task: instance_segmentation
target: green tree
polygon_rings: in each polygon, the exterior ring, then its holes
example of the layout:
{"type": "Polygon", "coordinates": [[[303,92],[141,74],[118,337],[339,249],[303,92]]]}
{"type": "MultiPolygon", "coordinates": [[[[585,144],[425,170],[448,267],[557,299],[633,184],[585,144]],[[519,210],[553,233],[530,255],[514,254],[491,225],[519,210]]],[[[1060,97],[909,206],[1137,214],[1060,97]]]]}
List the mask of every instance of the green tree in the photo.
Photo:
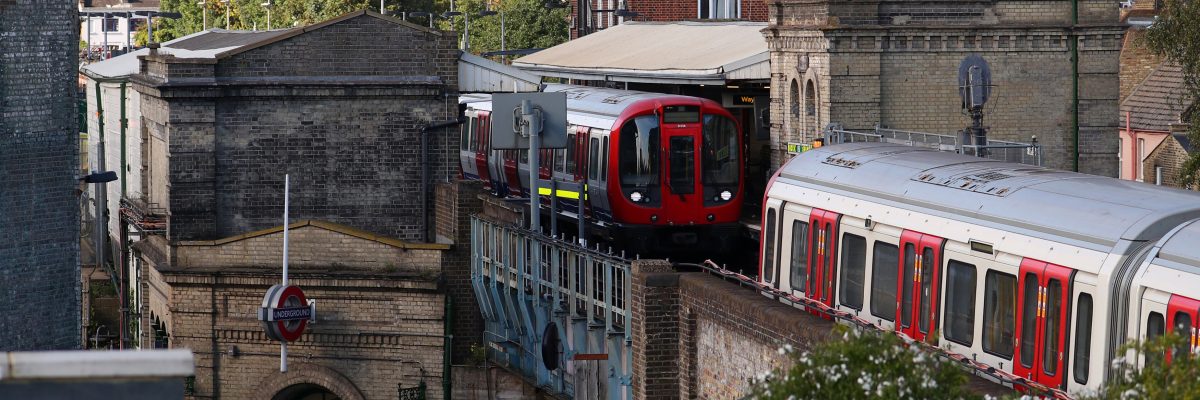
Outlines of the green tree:
{"type": "Polygon", "coordinates": [[[1189,337],[1170,334],[1147,341],[1127,344],[1119,354],[1133,353],[1150,356],[1148,361],[1140,368],[1123,358],[1115,360],[1112,365],[1114,372],[1100,392],[1084,397],[1084,399],[1122,400],[1127,399],[1200,399],[1200,381],[1195,378],[1200,375],[1200,355],[1190,353],[1189,337]],[[1170,362],[1166,360],[1167,353],[1172,355],[1170,362]]]}
{"type": "Polygon", "coordinates": [[[774,400],[799,399],[972,399],[981,397],[969,392],[966,386],[968,376],[960,368],[915,346],[907,346],[897,337],[872,331],[861,331],[839,326],[836,331],[842,333],[844,340],[834,340],[812,351],[798,354],[792,353],[793,364],[785,370],[772,372],[752,381],[750,398],[774,400]]]}
{"type": "MultiPolygon", "coordinates": [[[[1200,99],[1200,1],[1186,0],[1166,0],[1157,20],[1147,29],[1145,39],[1149,49],[1169,61],[1181,66],[1187,92],[1193,100],[1200,99]]],[[[1200,183],[1200,151],[1193,150],[1191,157],[1186,161],[1182,169],[1180,179],[1183,184],[1195,186],[1200,183]]],[[[1184,117],[1190,124],[1188,135],[1191,143],[1200,143],[1200,113],[1194,105],[1184,117]]]]}
{"type": "MultiPolygon", "coordinates": [[[[218,0],[161,0],[161,10],[180,12],[183,18],[172,20],[163,20],[160,29],[156,24],[155,39],[161,42],[188,35],[203,30],[205,10],[207,10],[207,27],[237,30],[267,29],[267,9],[262,5],[265,0],[232,0],[228,3],[218,0]],[[227,28],[226,23],[227,13],[229,23],[227,28]]],[[[364,9],[379,11],[379,0],[271,0],[270,25],[271,29],[288,28],[316,23],[354,11],[364,9]]],[[[397,11],[426,11],[432,8],[435,12],[440,13],[448,9],[449,4],[431,0],[384,0],[385,10],[390,13],[397,11]]]]}
{"type": "MultiPolygon", "coordinates": [[[[543,0],[461,0],[455,2],[456,10],[470,15],[470,51],[475,54],[501,50],[501,14],[484,17],[479,16],[479,12],[485,10],[485,3],[491,3],[491,10],[503,14],[503,30],[505,49],[547,48],[565,42],[568,34],[567,10],[562,8],[554,9],[545,9],[543,0]]],[[[449,21],[443,20],[438,23],[442,29],[453,30],[461,34],[465,31],[464,26],[466,18],[458,16],[449,21]]]]}

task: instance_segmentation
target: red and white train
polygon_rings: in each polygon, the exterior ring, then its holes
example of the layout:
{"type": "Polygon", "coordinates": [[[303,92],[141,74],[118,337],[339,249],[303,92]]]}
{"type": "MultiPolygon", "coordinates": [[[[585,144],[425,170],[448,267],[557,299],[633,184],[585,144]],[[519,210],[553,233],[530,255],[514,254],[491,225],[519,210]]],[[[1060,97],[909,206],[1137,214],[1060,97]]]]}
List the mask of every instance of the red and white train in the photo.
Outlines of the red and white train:
{"type": "MultiPolygon", "coordinates": [[[[717,247],[737,236],[743,195],[743,136],[733,116],[714,101],[695,97],[566,85],[547,85],[545,92],[566,92],[568,113],[568,149],[540,151],[540,178],[586,184],[585,211],[591,231],[639,252],[708,243],[717,247]]],[[[487,188],[501,196],[517,197],[528,196],[528,151],[490,149],[490,117],[492,110],[491,95],[466,95],[461,98],[467,120],[461,131],[460,163],[464,178],[482,180],[487,188]]],[[[573,220],[578,210],[575,200],[560,201],[562,213],[573,220]]],[[[544,195],[543,206],[550,204],[544,195]]]]}
{"type": "Polygon", "coordinates": [[[1200,194],[1128,181],[1046,169],[876,142],[825,146],[794,157],[772,179],[765,198],[759,284],[853,316],[884,330],[894,330],[995,370],[1019,383],[1023,380],[1067,393],[1081,393],[1101,387],[1114,357],[1141,363],[1145,355],[1121,354],[1118,349],[1124,342],[1158,336],[1172,329],[1188,338],[1195,351],[1200,293],[1200,194]]]}

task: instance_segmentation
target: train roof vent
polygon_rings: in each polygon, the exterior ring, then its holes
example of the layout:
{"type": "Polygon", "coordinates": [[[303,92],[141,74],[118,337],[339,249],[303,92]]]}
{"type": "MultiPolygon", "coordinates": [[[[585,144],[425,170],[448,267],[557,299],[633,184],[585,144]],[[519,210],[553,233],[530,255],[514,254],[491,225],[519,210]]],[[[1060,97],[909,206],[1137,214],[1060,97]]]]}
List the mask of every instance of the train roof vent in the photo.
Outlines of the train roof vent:
{"type": "Polygon", "coordinates": [[[999,169],[989,166],[983,166],[967,164],[941,167],[923,171],[912,179],[917,181],[952,188],[1003,197],[1013,193],[1017,190],[1028,185],[1045,181],[1045,178],[1036,176],[1056,172],[1051,170],[1035,168],[1015,168],[999,169]]]}
{"type": "Polygon", "coordinates": [[[899,147],[893,150],[869,152],[848,151],[830,155],[823,160],[824,165],[825,164],[848,168],[856,168],[871,161],[898,154],[922,150],[914,147],[899,147]]]}

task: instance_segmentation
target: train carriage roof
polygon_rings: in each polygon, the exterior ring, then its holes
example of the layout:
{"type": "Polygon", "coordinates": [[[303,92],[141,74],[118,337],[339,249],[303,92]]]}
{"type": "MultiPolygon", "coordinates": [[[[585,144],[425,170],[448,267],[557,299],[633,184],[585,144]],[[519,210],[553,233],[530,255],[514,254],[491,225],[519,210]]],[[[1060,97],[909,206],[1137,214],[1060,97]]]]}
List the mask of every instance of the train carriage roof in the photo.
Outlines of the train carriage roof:
{"type": "MultiPolygon", "coordinates": [[[[700,98],[686,96],[593,87],[561,84],[547,84],[543,92],[561,92],[566,93],[569,114],[568,119],[570,123],[575,124],[608,129],[615,123],[618,116],[627,108],[642,100],[684,100],[695,101],[700,98]]],[[[460,103],[466,104],[470,107],[491,111],[491,95],[485,94],[469,94],[460,96],[460,103]]]]}
{"type": "Polygon", "coordinates": [[[871,197],[891,200],[911,209],[924,208],[954,215],[977,218],[1001,225],[1011,225],[1107,246],[1115,245],[1120,240],[1156,240],[1184,221],[1200,217],[1200,194],[1123,180],[1010,163],[914,147],[879,143],[852,143],[826,146],[803,153],[787,163],[780,174],[781,180],[791,180],[847,191],[858,197],[871,197]]]}
{"type": "MultiPolygon", "coordinates": [[[[1200,265],[1200,220],[1193,220],[1172,233],[1160,242],[1160,249],[1157,255],[1158,258],[1184,265],[1196,266],[1200,265]]],[[[1192,267],[1193,272],[1200,272],[1194,267],[1192,267]]]]}

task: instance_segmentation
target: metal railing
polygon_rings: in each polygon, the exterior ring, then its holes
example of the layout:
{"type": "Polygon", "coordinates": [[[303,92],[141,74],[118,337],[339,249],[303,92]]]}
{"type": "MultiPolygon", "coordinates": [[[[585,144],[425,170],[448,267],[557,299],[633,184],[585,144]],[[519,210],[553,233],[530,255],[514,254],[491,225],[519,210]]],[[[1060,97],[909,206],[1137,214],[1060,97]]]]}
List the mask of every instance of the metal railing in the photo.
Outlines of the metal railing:
{"type": "Polygon", "coordinates": [[[543,359],[540,344],[550,322],[556,323],[562,343],[562,357],[568,360],[579,354],[604,354],[615,374],[610,375],[607,392],[610,399],[631,398],[631,314],[629,310],[631,286],[631,264],[618,254],[582,247],[574,241],[546,236],[521,228],[472,217],[472,283],[487,326],[486,339],[494,343],[503,343],[512,349],[494,349],[496,360],[535,379],[538,384],[567,395],[574,394],[573,375],[561,368],[553,372],[540,365],[543,359]],[[540,261],[534,263],[535,253],[540,261]]]}
{"type": "Polygon", "coordinates": [[[945,134],[892,129],[876,126],[873,131],[855,131],[843,129],[839,124],[829,124],[823,132],[824,143],[829,144],[866,142],[880,142],[927,148],[936,150],[983,157],[996,160],[1023,164],[1041,166],[1042,162],[1041,146],[1035,141],[1026,143],[996,140],[988,140],[988,144],[984,145],[965,144],[961,134],[945,134]]]}

